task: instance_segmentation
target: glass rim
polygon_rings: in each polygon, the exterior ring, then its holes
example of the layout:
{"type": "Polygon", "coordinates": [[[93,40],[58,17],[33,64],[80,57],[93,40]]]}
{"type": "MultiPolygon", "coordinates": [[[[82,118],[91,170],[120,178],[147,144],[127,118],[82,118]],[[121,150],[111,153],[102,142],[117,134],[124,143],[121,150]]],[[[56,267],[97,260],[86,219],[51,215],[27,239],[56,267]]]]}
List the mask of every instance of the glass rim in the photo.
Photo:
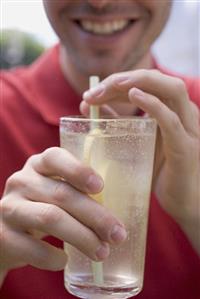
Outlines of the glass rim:
{"type": "Polygon", "coordinates": [[[113,116],[105,116],[105,118],[101,117],[97,119],[93,118],[86,118],[82,116],[77,115],[73,115],[71,116],[64,116],[60,117],[60,124],[63,123],[70,121],[73,122],[81,121],[82,122],[113,122],[115,121],[122,122],[126,121],[135,122],[156,122],[156,119],[149,116],[125,116],[121,117],[121,116],[113,118],[111,117],[113,116]]]}

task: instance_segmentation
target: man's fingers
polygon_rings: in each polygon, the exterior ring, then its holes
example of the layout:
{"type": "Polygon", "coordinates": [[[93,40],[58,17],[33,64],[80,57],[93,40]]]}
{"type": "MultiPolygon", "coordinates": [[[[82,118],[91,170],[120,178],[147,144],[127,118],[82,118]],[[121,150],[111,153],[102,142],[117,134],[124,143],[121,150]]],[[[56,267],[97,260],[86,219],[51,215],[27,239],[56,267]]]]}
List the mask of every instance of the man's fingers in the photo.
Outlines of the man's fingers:
{"type": "MultiPolygon", "coordinates": [[[[112,243],[120,241],[120,236],[114,236],[114,239],[112,239],[112,232],[118,224],[120,231],[120,226],[123,230],[123,224],[118,220],[108,211],[101,205],[87,195],[78,191],[78,190],[72,187],[72,186],[61,180],[55,180],[51,178],[44,177],[38,174],[31,178],[31,179],[27,176],[24,180],[23,189],[20,191],[24,198],[28,198],[31,193],[31,201],[38,201],[52,204],[57,206],[64,210],[80,222],[94,231],[98,236],[101,240],[106,241],[112,243]]],[[[123,231],[122,236],[123,238],[123,231]]]]}
{"type": "Polygon", "coordinates": [[[25,230],[34,229],[45,232],[60,239],[69,243],[74,246],[85,254],[92,259],[97,261],[106,258],[109,254],[109,245],[106,243],[101,241],[93,231],[85,226],[79,222],[74,218],[63,210],[58,207],[51,204],[34,202],[28,201],[22,199],[14,200],[10,200],[8,199],[4,209],[4,216],[5,220],[8,224],[17,228],[20,230],[25,230]]]}
{"type": "Polygon", "coordinates": [[[95,88],[84,93],[83,97],[85,101],[89,104],[95,104],[100,105],[102,104],[120,100],[123,101],[128,101],[128,93],[131,88],[135,87],[142,90],[147,93],[151,94],[158,98],[173,111],[178,114],[182,122],[187,130],[192,130],[193,126],[191,118],[191,105],[184,82],[180,79],[163,74],[156,70],[137,70],[133,71],[115,74],[110,76],[103,81],[95,88]],[[102,89],[101,93],[97,93],[99,89],[102,89]]]}
{"type": "Polygon", "coordinates": [[[173,153],[173,154],[177,153],[178,155],[182,153],[185,147],[185,143],[187,139],[186,133],[182,124],[180,120],[177,115],[172,111],[156,97],[146,93],[133,87],[129,92],[130,101],[133,102],[152,117],[156,119],[160,128],[166,148],[168,149],[167,154],[173,153]]]}
{"type": "Polygon", "coordinates": [[[79,161],[70,153],[66,150],[58,147],[54,147],[46,150],[41,154],[33,156],[29,159],[25,167],[29,167],[30,163],[34,170],[42,175],[47,176],[54,176],[61,177],[70,184],[81,191],[88,193],[97,193],[101,191],[103,187],[103,181],[101,177],[93,170],[91,168],[84,165],[79,161]]]}
{"type": "Polygon", "coordinates": [[[113,74],[115,75],[111,75],[104,80],[95,87],[83,93],[83,98],[87,104],[94,104],[101,105],[105,103],[109,103],[113,101],[115,102],[118,101],[126,101],[127,99],[127,95],[128,89],[126,88],[122,88],[116,84],[116,80],[120,74],[113,74]]]}
{"type": "Polygon", "coordinates": [[[13,268],[13,264],[15,267],[24,266],[28,264],[36,267],[42,269],[54,271],[62,270],[67,262],[67,257],[63,250],[57,248],[43,241],[34,238],[30,235],[24,232],[19,232],[15,230],[11,230],[5,224],[2,229],[2,236],[1,240],[2,252],[3,261],[5,262],[6,266],[13,268]],[[8,261],[3,260],[5,259],[9,259],[8,261]],[[3,256],[5,252],[5,257],[3,256]]]}
{"type": "Polygon", "coordinates": [[[153,95],[157,98],[161,100],[169,109],[175,112],[179,117],[186,130],[191,130],[192,126],[191,115],[190,110],[191,112],[191,105],[186,88],[184,81],[179,78],[177,78],[163,74],[156,70],[149,71],[147,70],[138,70],[135,75],[130,79],[132,86],[142,90],[147,93],[153,95]]]}

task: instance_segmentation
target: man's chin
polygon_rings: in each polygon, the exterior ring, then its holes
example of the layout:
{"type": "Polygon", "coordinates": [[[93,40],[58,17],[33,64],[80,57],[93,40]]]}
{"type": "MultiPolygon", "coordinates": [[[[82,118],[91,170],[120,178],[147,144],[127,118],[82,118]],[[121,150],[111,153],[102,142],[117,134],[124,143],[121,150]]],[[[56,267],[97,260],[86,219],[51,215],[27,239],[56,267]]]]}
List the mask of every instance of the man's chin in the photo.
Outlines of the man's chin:
{"type": "Polygon", "coordinates": [[[128,59],[127,60],[127,56],[124,60],[122,57],[118,58],[119,57],[111,57],[102,59],[102,57],[100,58],[96,58],[98,57],[92,58],[93,57],[89,58],[80,61],[79,68],[80,72],[84,75],[93,75],[93,74],[98,76],[102,79],[105,78],[110,75],[116,73],[129,71],[135,69],[137,65],[138,60],[142,58],[140,57],[135,57],[137,58],[136,60],[133,56],[128,59]],[[84,61],[84,64],[81,62],[84,61]]]}

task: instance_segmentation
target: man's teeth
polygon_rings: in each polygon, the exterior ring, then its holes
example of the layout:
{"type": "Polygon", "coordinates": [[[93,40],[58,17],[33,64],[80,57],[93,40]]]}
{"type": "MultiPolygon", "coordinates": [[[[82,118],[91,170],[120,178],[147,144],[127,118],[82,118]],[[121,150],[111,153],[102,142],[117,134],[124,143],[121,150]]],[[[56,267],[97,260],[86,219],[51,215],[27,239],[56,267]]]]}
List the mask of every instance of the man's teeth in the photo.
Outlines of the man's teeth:
{"type": "Polygon", "coordinates": [[[96,34],[102,34],[106,35],[111,34],[118,31],[122,30],[128,25],[129,21],[127,20],[119,20],[100,23],[89,21],[84,20],[80,22],[81,27],[85,30],[96,34]]]}

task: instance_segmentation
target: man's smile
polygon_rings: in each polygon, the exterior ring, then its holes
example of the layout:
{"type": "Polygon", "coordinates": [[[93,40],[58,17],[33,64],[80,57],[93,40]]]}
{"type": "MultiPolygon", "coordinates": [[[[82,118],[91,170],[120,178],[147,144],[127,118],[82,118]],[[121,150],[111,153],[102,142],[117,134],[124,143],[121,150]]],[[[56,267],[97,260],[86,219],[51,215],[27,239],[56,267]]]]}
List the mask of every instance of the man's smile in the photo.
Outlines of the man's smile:
{"type": "Polygon", "coordinates": [[[84,20],[80,20],[76,21],[76,24],[83,30],[87,32],[92,33],[98,35],[111,35],[123,31],[129,27],[133,24],[134,20],[120,19],[116,19],[114,20],[101,22],[97,21],[87,20],[88,19],[84,20]]]}

